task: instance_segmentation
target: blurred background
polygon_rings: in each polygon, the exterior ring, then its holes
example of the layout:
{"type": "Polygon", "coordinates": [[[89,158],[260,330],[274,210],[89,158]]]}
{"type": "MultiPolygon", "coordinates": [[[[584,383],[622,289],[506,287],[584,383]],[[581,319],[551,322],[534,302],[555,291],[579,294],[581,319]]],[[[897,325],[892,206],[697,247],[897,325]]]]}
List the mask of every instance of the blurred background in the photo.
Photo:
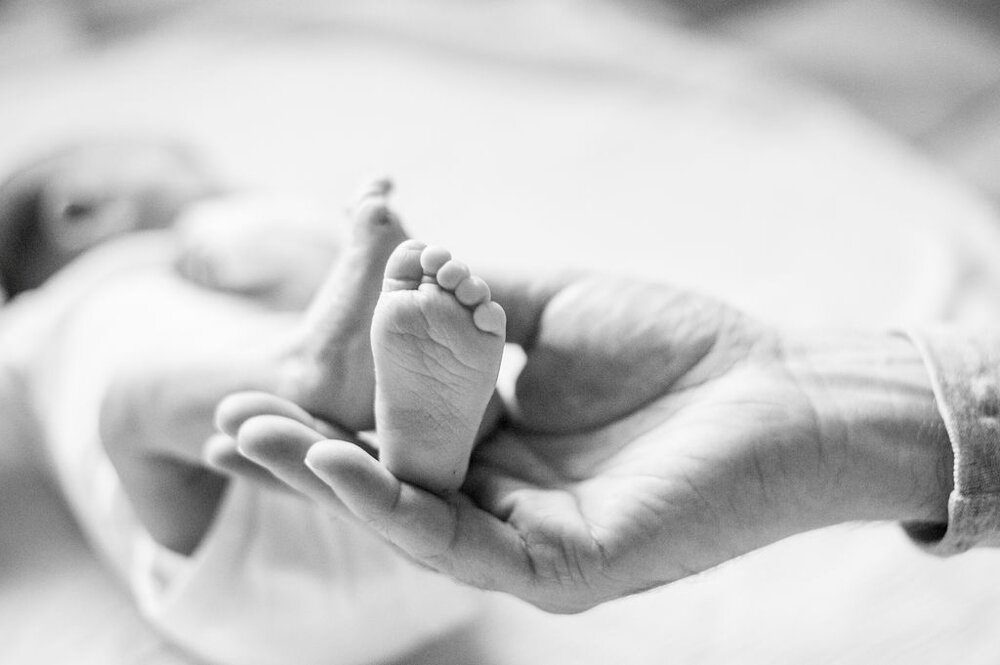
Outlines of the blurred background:
{"type": "MultiPolygon", "coordinates": [[[[276,189],[321,199],[336,218],[361,179],[388,172],[398,179],[397,201],[414,235],[447,245],[472,263],[531,269],[565,262],[695,286],[782,326],[881,326],[932,320],[995,321],[1000,311],[1000,6],[990,0],[661,0],[283,0],[0,0],[0,174],[67,141],[123,135],[179,137],[203,150],[227,181],[241,187],[276,189]]],[[[481,622],[399,662],[492,664],[723,663],[996,663],[1000,645],[1000,585],[991,551],[940,561],[918,552],[894,524],[844,525],[790,539],[690,580],[570,618],[544,615],[509,599],[493,596],[481,622]]],[[[0,447],[0,663],[198,663],[148,629],[117,582],[89,553],[64,503],[39,469],[0,447]]]]}
{"type": "MultiPolygon", "coordinates": [[[[826,88],[893,133],[952,168],[997,202],[1000,198],[1000,62],[1000,5],[990,0],[621,0],[621,4],[648,20],[674,23],[696,32],[734,42],[783,71],[826,88]]],[[[167,24],[214,16],[224,23],[231,18],[246,27],[247,18],[263,11],[272,19],[278,14],[292,31],[324,14],[331,21],[338,11],[323,2],[286,1],[279,12],[267,11],[268,3],[228,3],[223,0],[78,0],[3,0],[0,4],[0,71],[49,66],[54,62],[138,38],[167,24]]],[[[233,25],[217,25],[220,30],[232,29],[233,25]]]]}

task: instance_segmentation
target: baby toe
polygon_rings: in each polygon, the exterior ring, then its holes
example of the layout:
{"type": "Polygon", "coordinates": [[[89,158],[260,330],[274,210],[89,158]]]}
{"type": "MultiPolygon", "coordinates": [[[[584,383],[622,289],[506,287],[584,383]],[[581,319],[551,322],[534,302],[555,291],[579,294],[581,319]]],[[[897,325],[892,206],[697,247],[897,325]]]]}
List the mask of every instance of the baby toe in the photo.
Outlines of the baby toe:
{"type": "Polygon", "coordinates": [[[505,333],[506,323],[506,316],[502,307],[496,302],[489,301],[483,303],[476,307],[473,313],[473,320],[477,328],[483,332],[501,335],[505,333]]]}
{"type": "Polygon", "coordinates": [[[465,306],[470,307],[486,301],[490,299],[491,295],[489,287],[482,279],[477,276],[471,276],[459,284],[455,289],[455,297],[465,306]]]}
{"type": "Polygon", "coordinates": [[[420,257],[420,261],[424,274],[431,275],[436,275],[441,268],[451,259],[451,254],[447,249],[437,246],[428,246],[423,252],[420,257]]]}
{"type": "Polygon", "coordinates": [[[426,247],[424,243],[411,239],[405,241],[396,247],[387,260],[384,275],[383,290],[387,291],[416,288],[420,283],[423,277],[423,271],[420,258],[426,247]]]}
{"type": "Polygon", "coordinates": [[[453,292],[462,282],[470,277],[470,271],[467,265],[460,261],[452,259],[443,265],[437,273],[436,280],[441,287],[453,292]]]}

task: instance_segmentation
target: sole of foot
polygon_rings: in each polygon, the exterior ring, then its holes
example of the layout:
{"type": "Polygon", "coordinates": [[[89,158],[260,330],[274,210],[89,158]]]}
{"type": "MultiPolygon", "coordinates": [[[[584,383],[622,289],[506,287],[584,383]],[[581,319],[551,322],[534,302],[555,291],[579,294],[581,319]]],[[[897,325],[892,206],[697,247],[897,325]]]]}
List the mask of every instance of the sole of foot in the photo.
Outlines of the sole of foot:
{"type": "Polygon", "coordinates": [[[448,251],[409,239],[396,248],[387,261],[382,291],[374,313],[371,330],[371,344],[375,369],[375,416],[381,462],[400,479],[440,494],[460,488],[484,415],[493,394],[503,352],[506,322],[504,310],[491,299],[488,285],[461,262],[453,259],[448,251]]]}

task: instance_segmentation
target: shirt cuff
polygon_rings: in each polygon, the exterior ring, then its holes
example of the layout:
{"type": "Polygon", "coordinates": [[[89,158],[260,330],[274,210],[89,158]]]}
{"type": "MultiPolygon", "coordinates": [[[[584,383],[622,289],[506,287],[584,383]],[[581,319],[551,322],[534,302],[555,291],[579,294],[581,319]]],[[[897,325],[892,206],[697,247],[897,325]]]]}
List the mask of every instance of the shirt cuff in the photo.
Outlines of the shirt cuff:
{"type": "Polygon", "coordinates": [[[954,488],[949,498],[948,524],[912,523],[903,525],[908,535],[927,551],[943,556],[953,555],[975,547],[1000,547],[1000,331],[971,334],[958,328],[925,327],[908,331],[928,368],[938,408],[947,430],[954,454],[954,488]]]}

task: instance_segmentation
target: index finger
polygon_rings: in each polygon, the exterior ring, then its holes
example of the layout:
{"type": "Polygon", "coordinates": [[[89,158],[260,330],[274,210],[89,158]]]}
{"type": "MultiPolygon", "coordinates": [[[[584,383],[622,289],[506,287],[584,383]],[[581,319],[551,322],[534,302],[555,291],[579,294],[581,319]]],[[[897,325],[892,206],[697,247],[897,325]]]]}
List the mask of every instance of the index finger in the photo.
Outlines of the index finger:
{"type": "Polygon", "coordinates": [[[377,461],[354,446],[338,441],[323,441],[313,445],[306,456],[306,463],[321,480],[326,483],[347,508],[377,533],[419,562],[468,584],[486,589],[504,591],[532,601],[538,595],[539,585],[528,544],[512,526],[478,507],[465,495],[458,493],[440,496],[399,480],[377,461]]]}

